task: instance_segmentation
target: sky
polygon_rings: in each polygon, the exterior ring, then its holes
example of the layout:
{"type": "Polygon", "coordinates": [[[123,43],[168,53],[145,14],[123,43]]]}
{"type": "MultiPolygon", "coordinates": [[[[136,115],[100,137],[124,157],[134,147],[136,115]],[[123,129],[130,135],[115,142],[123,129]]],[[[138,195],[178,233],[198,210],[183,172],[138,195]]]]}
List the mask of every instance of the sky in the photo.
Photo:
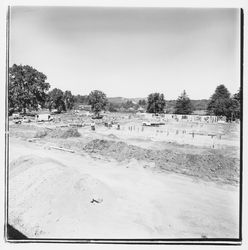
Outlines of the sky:
{"type": "Polygon", "coordinates": [[[71,90],[73,94],[88,94],[93,90],[102,90],[108,97],[146,97],[151,93],[157,92],[164,93],[166,100],[176,99],[185,89],[190,99],[208,99],[213,93],[219,84],[224,84],[232,94],[238,91],[240,84],[240,20],[239,9],[213,9],[203,8],[199,9],[185,8],[132,8],[88,7],[20,7],[16,6],[11,8],[10,35],[10,67],[14,64],[30,65],[47,76],[47,81],[51,84],[51,88],[59,88],[63,90],[71,90]]]}

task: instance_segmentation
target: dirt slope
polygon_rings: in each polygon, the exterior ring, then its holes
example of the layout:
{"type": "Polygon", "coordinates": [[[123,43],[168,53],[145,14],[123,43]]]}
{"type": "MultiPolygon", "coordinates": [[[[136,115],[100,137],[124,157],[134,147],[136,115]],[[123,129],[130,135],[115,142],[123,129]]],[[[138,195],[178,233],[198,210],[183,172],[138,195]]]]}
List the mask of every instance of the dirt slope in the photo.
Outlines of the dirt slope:
{"type": "MultiPolygon", "coordinates": [[[[82,155],[44,149],[34,144],[12,139],[10,150],[9,195],[9,223],[29,237],[84,238],[190,238],[213,237],[219,238],[232,237],[238,237],[238,188],[234,186],[216,184],[199,180],[196,182],[185,176],[163,172],[152,171],[156,167],[156,163],[142,159],[125,160],[120,162],[110,158],[94,159],[88,155],[82,155]]],[[[127,157],[134,149],[129,147],[124,155],[124,148],[120,157],[127,157]]],[[[104,155],[105,144],[99,152],[104,155]]],[[[87,150],[93,150],[88,143],[87,150]]],[[[112,149],[109,154],[114,154],[112,149]]],[[[125,148],[124,144],[119,145],[125,148]]]]}
{"type": "Polygon", "coordinates": [[[219,181],[227,183],[238,183],[239,179],[239,160],[234,158],[225,157],[217,153],[207,154],[202,154],[178,153],[171,150],[152,150],[130,145],[120,141],[120,142],[96,139],[86,144],[84,148],[85,152],[100,154],[107,157],[111,157],[119,161],[130,159],[145,160],[149,162],[154,162],[156,166],[160,169],[181,173],[192,176],[199,177],[203,179],[210,180],[219,181]]]}

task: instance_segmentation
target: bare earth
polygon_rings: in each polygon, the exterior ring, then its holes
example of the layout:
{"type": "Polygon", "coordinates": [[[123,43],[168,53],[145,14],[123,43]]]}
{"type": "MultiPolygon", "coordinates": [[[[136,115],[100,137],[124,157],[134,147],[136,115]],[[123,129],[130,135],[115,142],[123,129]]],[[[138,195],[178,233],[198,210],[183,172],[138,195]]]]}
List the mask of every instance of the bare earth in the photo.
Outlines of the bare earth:
{"type": "MultiPolygon", "coordinates": [[[[26,140],[35,136],[26,132],[26,136],[18,134],[18,129],[11,129],[16,132],[10,136],[9,159],[9,223],[28,237],[37,238],[162,238],[238,238],[239,206],[239,193],[237,177],[239,173],[237,170],[225,171],[232,165],[237,167],[237,157],[226,159],[222,162],[221,157],[231,152],[228,147],[220,153],[217,148],[214,153],[209,149],[193,145],[185,147],[171,143],[167,144],[146,141],[142,142],[139,138],[125,138],[128,148],[120,142],[120,132],[108,131],[103,128],[101,132],[90,133],[89,128],[79,130],[82,137],[63,139],[46,137],[29,142],[26,140]],[[202,176],[190,165],[181,171],[179,159],[191,160],[192,156],[183,158],[185,154],[194,154],[193,160],[198,161],[197,155],[207,155],[202,164],[213,157],[219,161],[219,168],[213,168],[212,164],[210,170],[202,170],[202,176]],[[71,148],[75,153],[65,152],[49,148],[49,144],[71,148]],[[152,156],[156,153],[159,159],[160,155],[157,144],[161,151],[161,155],[166,156],[170,161],[164,165],[160,162],[166,159],[162,157],[159,161],[153,160],[152,156]],[[122,151],[116,153],[110,145],[118,145],[122,151]],[[144,157],[139,157],[138,150],[148,150],[140,151],[144,157]],[[179,156],[175,157],[171,152],[177,152],[179,156]],[[107,146],[105,140],[111,143],[107,146]],[[203,174],[209,177],[203,178],[203,174]]],[[[25,130],[21,126],[22,131],[25,135],[25,130]]]]}

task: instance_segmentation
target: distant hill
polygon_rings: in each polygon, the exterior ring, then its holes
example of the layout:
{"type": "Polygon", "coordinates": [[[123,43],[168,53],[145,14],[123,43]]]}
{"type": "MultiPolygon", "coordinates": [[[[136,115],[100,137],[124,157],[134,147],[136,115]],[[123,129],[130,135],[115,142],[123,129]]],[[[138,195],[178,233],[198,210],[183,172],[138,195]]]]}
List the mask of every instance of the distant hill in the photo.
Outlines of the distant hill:
{"type": "Polygon", "coordinates": [[[191,100],[191,101],[193,105],[195,110],[207,110],[207,107],[209,100],[205,99],[200,99],[202,100],[191,100]]]}
{"type": "MultiPolygon", "coordinates": [[[[138,103],[139,100],[146,100],[147,98],[142,97],[138,98],[134,98],[116,97],[109,97],[108,99],[110,103],[116,104],[120,104],[125,103],[128,101],[132,101],[136,103],[138,103]]],[[[194,110],[205,110],[207,109],[207,105],[209,100],[205,99],[202,99],[198,100],[191,100],[192,103],[194,107],[194,110]]],[[[171,110],[173,110],[176,104],[176,100],[166,100],[166,109],[171,110]]]]}
{"type": "Polygon", "coordinates": [[[143,97],[139,98],[132,98],[116,97],[108,97],[109,102],[113,103],[114,104],[120,104],[124,103],[128,101],[132,101],[136,103],[138,103],[139,100],[143,100],[148,98],[141,98],[143,97]]]}
{"type": "Polygon", "coordinates": [[[125,103],[128,99],[129,98],[119,97],[108,97],[108,101],[114,104],[118,104],[125,103]]]}
{"type": "MultiPolygon", "coordinates": [[[[207,108],[207,107],[209,100],[205,99],[200,99],[202,100],[191,100],[191,102],[194,108],[194,110],[206,110],[207,108]]],[[[176,100],[167,100],[166,102],[166,106],[168,109],[172,109],[174,108],[176,104],[176,100]]]]}

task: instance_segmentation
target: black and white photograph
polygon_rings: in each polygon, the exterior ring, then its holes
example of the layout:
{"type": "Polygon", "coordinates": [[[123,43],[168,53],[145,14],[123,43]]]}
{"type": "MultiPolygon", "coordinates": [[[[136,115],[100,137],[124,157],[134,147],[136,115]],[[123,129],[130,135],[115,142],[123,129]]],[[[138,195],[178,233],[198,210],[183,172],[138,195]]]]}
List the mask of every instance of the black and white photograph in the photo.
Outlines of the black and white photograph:
{"type": "Polygon", "coordinates": [[[242,46],[243,10],[239,8],[205,8],[66,6],[9,6],[7,16],[7,83],[6,100],[7,104],[6,121],[6,240],[12,242],[47,241],[82,242],[91,240],[97,242],[168,242],[229,242],[239,243],[241,239],[242,123],[243,88],[242,81],[242,46]]]}

